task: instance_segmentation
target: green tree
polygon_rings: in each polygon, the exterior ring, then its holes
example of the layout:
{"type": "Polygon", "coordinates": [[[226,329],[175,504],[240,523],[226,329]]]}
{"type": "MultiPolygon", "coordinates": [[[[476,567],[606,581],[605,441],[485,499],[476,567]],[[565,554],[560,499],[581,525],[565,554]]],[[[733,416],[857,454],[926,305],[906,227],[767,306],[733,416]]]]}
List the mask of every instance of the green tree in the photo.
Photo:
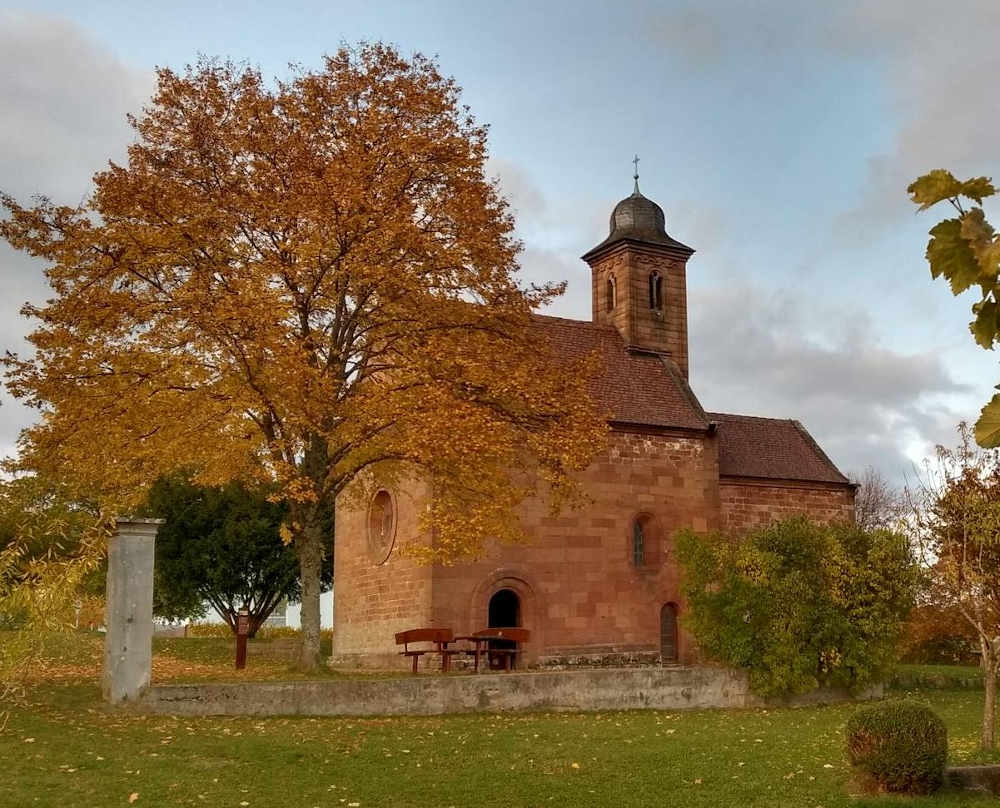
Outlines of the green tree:
{"type": "MultiPolygon", "coordinates": [[[[923,211],[943,201],[950,203],[958,215],[942,220],[931,229],[926,255],[933,278],[943,278],[949,282],[952,293],[957,296],[972,288],[977,288],[979,299],[972,307],[973,318],[969,328],[977,344],[991,351],[1000,339],[1000,237],[986,218],[981,201],[995,194],[996,189],[989,178],[979,177],[960,182],[947,170],[936,169],[914,181],[908,188],[912,201],[923,211]],[[963,198],[976,204],[969,206],[963,204],[963,198]]],[[[987,448],[1000,447],[1000,394],[995,394],[983,409],[975,426],[975,438],[980,445],[987,448]]]]}
{"type": "Polygon", "coordinates": [[[883,530],[867,531],[854,525],[819,525],[800,517],[772,524],[742,538],[682,531],[677,537],[677,548],[688,607],[687,624],[705,655],[731,666],[748,670],[753,691],[765,696],[803,693],[820,686],[841,686],[856,691],[882,679],[895,659],[896,646],[914,598],[918,570],[908,542],[898,534],[883,530]]]}
{"type": "MultiPolygon", "coordinates": [[[[182,473],[159,479],[151,489],[147,506],[149,514],[166,520],[157,534],[154,591],[154,613],[171,620],[206,615],[206,601],[220,614],[235,634],[239,608],[248,608],[251,638],[284,597],[297,601],[301,593],[298,565],[294,549],[281,539],[280,528],[287,515],[287,505],[269,502],[265,495],[236,482],[219,487],[196,486],[182,473]]],[[[321,583],[326,590],[332,582],[329,542],[321,583]]],[[[332,523],[326,534],[332,537],[332,523]]]]}

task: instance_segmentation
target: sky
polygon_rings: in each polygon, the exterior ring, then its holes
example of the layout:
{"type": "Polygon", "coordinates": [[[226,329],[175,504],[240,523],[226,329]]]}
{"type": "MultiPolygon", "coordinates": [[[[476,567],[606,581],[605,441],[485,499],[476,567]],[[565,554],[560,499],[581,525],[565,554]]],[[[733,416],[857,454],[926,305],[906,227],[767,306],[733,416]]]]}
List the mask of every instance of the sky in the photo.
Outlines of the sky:
{"type": "MultiPolygon", "coordinates": [[[[290,62],[313,68],[342,42],[380,40],[437,57],[443,72],[456,78],[475,117],[490,125],[490,166],[516,211],[524,281],[566,280],[567,292],[546,313],[590,319],[590,270],[578,257],[607,236],[610,210],[632,190],[632,155],[639,154],[640,189],[664,208],[670,235],[697,250],[687,266],[691,384],[707,410],[800,419],[844,472],[859,473],[870,464],[898,483],[939,443],[954,444],[956,423],[974,419],[1000,379],[996,355],[976,347],[967,329],[971,296],[953,298],[942,281],[933,282],[923,256],[929,228],[947,212],[943,209],[918,214],[904,191],[911,180],[935,167],[963,176],[999,176],[1000,3],[995,0],[843,0],[824,4],[777,0],[644,2],[338,2],[62,2],[35,0],[29,6],[0,6],[0,189],[25,202],[38,193],[74,205],[87,197],[93,172],[123,158],[131,133],[124,116],[140,112],[154,86],[156,66],[180,69],[202,54],[249,62],[268,76],[287,76],[290,62]]],[[[46,300],[43,265],[0,244],[0,347],[25,354],[31,323],[18,314],[21,304],[46,300]]],[[[12,453],[19,430],[35,416],[4,392],[0,396],[0,454],[12,453]]],[[[1000,220],[1000,204],[986,204],[987,215],[1000,220]]]]}

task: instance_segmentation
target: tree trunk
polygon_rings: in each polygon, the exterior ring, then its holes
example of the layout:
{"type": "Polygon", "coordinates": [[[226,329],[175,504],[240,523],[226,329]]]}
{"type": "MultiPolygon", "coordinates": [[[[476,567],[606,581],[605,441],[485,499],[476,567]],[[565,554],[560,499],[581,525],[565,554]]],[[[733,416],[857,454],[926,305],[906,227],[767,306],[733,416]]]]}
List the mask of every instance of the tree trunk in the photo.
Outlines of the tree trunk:
{"type": "Polygon", "coordinates": [[[321,627],[320,604],[323,543],[328,537],[323,536],[323,526],[316,507],[305,506],[301,509],[304,519],[294,537],[294,544],[300,567],[301,595],[301,644],[297,666],[302,671],[309,672],[317,670],[320,665],[320,633],[321,627]]]}
{"type": "Polygon", "coordinates": [[[981,743],[981,747],[985,750],[993,750],[995,746],[996,698],[998,663],[996,649],[989,647],[983,659],[984,675],[984,704],[981,743]]]}

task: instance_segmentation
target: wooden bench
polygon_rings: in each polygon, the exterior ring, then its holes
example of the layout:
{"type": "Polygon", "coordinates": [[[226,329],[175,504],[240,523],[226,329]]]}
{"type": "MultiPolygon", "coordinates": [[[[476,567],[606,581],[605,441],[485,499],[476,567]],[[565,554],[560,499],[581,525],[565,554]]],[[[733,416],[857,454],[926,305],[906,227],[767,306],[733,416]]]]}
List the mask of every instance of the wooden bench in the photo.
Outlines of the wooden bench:
{"type": "Polygon", "coordinates": [[[476,632],[472,635],[459,639],[467,639],[475,643],[475,648],[464,652],[475,656],[475,670],[478,671],[480,658],[485,652],[490,669],[501,667],[508,672],[512,669],[515,659],[523,650],[520,646],[530,640],[530,630],[514,627],[484,629],[476,632]],[[512,643],[512,647],[498,647],[497,642],[507,642],[512,643]]]}
{"type": "Polygon", "coordinates": [[[412,671],[415,675],[418,671],[418,661],[421,656],[429,653],[441,655],[442,660],[442,671],[447,673],[450,669],[450,656],[464,652],[454,649],[448,649],[448,645],[454,641],[452,629],[432,628],[420,628],[400,632],[395,634],[395,644],[404,646],[404,650],[399,652],[402,656],[412,657],[412,671]],[[409,648],[410,643],[431,643],[433,648],[413,649],[409,648]]]}

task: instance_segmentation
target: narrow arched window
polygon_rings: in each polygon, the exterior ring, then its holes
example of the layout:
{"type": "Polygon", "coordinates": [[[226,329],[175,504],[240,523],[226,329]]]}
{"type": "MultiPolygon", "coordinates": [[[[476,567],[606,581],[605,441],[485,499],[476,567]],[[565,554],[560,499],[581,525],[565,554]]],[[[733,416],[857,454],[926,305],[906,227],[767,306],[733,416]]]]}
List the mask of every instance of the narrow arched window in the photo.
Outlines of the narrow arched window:
{"type": "Polygon", "coordinates": [[[646,539],[644,522],[640,519],[636,519],[633,524],[632,549],[632,559],[634,566],[641,567],[645,565],[646,548],[645,547],[646,539]]]}
{"type": "Polygon", "coordinates": [[[616,302],[616,290],[614,276],[609,276],[606,283],[606,310],[609,312],[615,308],[616,302]]]}
{"type": "Polygon", "coordinates": [[[662,276],[656,271],[650,273],[648,281],[649,287],[649,307],[653,310],[662,310],[662,276]]]}

